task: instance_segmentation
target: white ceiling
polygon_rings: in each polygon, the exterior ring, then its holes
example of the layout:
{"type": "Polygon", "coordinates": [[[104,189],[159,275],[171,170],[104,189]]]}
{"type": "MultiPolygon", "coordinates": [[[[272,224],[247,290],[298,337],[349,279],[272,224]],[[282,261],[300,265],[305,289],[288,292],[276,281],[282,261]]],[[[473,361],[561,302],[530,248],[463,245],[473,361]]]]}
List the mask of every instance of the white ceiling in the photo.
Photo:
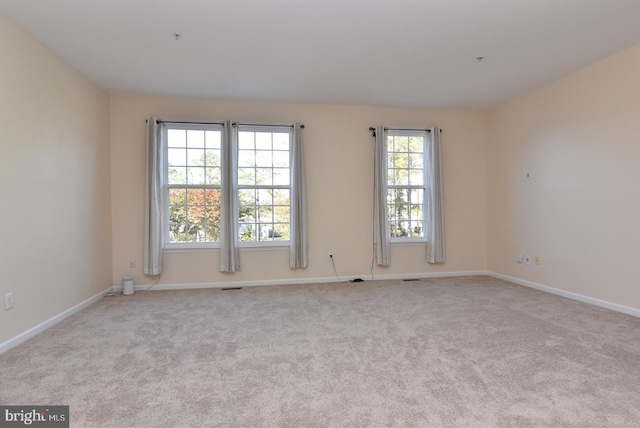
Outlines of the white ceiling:
{"type": "Polygon", "coordinates": [[[133,93],[292,102],[433,107],[490,107],[640,42],[640,0],[227,0],[0,0],[0,9],[104,89],[114,93],[133,93]],[[172,36],[175,32],[183,34],[178,42],[172,36]],[[475,61],[478,56],[486,57],[482,63],[475,61]]]}

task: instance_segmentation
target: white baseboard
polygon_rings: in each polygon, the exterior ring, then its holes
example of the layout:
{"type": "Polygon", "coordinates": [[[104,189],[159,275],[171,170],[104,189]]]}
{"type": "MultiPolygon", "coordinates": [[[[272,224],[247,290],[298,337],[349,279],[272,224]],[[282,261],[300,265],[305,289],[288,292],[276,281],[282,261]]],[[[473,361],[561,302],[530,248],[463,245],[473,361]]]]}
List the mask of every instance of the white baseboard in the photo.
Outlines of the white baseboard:
{"type": "Polygon", "coordinates": [[[87,307],[103,298],[105,291],[99,293],[47,320],[24,332],[0,344],[0,355],[28,340],[47,329],[57,324],[72,315],[87,307]]]}
{"type": "Polygon", "coordinates": [[[640,309],[630,307],[602,300],[552,287],[529,281],[505,275],[492,272],[487,272],[487,274],[493,277],[514,283],[524,286],[564,297],[608,309],[618,312],[637,317],[640,317],[640,309]]]}
{"type": "MultiPolygon", "coordinates": [[[[194,289],[213,288],[248,287],[282,285],[309,284],[334,283],[340,282],[335,276],[330,277],[306,278],[271,280],[239,281],[220,282],[210,283],[181,283],[149,285],[150,284],[135,285],[135,291],[141,291],[181,290],[194,289]]],[[[394,280],[401,279],[451,277],[467,276],[488,275],[488,271],[461,271],[459,272],[416,273],[404,274],[374,275],[373,280],[394,280]]],[[[356,275],[340,277],[342,282],[348,282],[355,278],[361,278],[365,281],[371,281],[371,274],[360,276],[356,275]]]]}

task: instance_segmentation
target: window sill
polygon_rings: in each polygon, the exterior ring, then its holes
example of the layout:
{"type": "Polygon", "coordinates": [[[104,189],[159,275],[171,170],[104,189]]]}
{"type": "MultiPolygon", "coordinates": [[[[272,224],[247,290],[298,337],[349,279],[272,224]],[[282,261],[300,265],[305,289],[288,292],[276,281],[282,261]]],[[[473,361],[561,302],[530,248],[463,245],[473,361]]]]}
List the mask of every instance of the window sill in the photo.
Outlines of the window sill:
{"type": "Polygon", "coordinates": [[[391,246],[423,246],[427,244],[427,240],[410,240],[402,241],[399,240],[395,241],[391,241],[391,246]]]}
{"type": "MultiPolygon", "coordinates": [[[[216,253],[220,251],[219,247],[192,246],[190,247],[186,246],[184,247],[172,247],[163,249],[163,253],[216,253]]],[[[245,245],[241,244],[239,248],[240,252],[249,252],[272,251],[284,251],[289,249],[289,243],[283,244],[277,243],[279,244],[251,245],[245,245]]]]}

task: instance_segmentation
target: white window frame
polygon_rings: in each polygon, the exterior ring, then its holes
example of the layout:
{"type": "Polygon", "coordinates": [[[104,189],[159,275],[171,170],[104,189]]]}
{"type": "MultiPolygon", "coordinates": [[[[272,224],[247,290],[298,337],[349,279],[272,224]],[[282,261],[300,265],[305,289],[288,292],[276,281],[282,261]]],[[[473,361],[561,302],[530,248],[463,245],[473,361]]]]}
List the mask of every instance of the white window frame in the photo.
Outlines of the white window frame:
{"type": "MultiPolygon", "coordinates": [[[[169,185],[168,134],[169,129],[219,131],[223,133],[223,123],[203,123],[191,122],[185,123],[177,121],[167,121],[162,123],[163,177],[163,190],[164,198],[162,210],[163,232],[163,251],[169,252],[196,251],[218,251],[220,247],[220,241],[208,242],[170,242],[169,223],[170,212],[169,207],[169,188],[195,188],[199,189],[220,188],[220,186],[198,185],[169,185]]],[[[288,168],[289,180],[288,185],[279,185],[259,186],[263,188],[289,189],[289,213],[291,213],[291,195],[293,191],[291,180],[291,154],[293,134],[293,129],[292,125],[244,124],[236,124],[239,132],[245,131],[258,132],[285,132],[289,134],[289,164],[288,168]]],[[[250,250],[289,248],[290,240],[280,241],[239,241],[240,249],[250,250]]],[[[251,186],[238,185],[238,191],[251,186]]],[[[233,196],[239,200],[239,192],[233,196]]],[[[291,226],[291,220],[289,216],[289,231],[291,226]]],[[[223,139],[221,145],[226,144],[223,139]]],[[[239,234],[239,229],[234,232],[239,234]]],[[[236,170],[240,167],[235,165],[236,170]]]]}
{"type": "MultiPolygon", "coordinates": [[[[168,159],[168,133],[169,129],[191,130],[218,131],[222,134],[223,128],[222,124],[210,123],[194,123],[164,122],[162,129],[162,148],[164,156],[163,175],[164,173],[163,181],[164,185],[163,224],[164,231],[163,238],[163,250],[194,250],[217,249],[221,246],[219,241],[207,242],[170,242],[169,223],[169,188],[220,189],[220,186],[208,185],[170,185],[168,174],[169,170],[168,159]]],[[[221,140],[221,145],[225,143],[221,140]]]]}
{"type": "MultiPolygon", "coordinates": [[[[291,154],[293,135],[293,127],[288,125],[281,125],[239,124],[238,132],[248,131],[250,132],[287,133],[289,136],[289,165],[288,167],[289,185],[244,185],[238,184],[238,192],[243,189],[281,189],[289,191],[289,214],[291,214],[291,195],[293,191],[291,180],[291,154]]],[[[261,241],[239,241],[240,248],[288,247],[290,246],[290,239],[278,241],[271,240],[261,241]]],[[[238,206],[240,210],[239,192],[236,196],[238,199],[238,206]]],[[[291,226],[291,218],[289,215],[289,234],[291,226]]],[[[236,168],[241,168],[238,164],[236,168]]],[[[238,229],[237,233],[241,232],[238,229]]]]}
{"type": "MultiPolygon", "coordinates": [[[[387,205],[389,205],[388,192],[391,189],[403,189],[414,190],[412,189],[422,190],[423,194],[422,201],[422,222],[423,236],[418,236],[396,237],[390,236],[390,244],[395,245],[417,243],[423,243],[427,242],[426,228],[427,216],[426,196],[427,192],[427,178],[426,169],[428,152],[427,148],[429,143],[429,132],[423,128],[419,129],[395,129],[390,127],[387,131],[387,140],[385,143],[388,149],[388,141],[389,137],[422,137],[424,142],[423,149],[423,185],[413,185],[409,184],[405,185],[391,185],[387,182],[386,186],[387,200],[387,205]]],[[[391,171],[388,159],[387,160],[387,175],[390,175],[391,171]]],[[[391,224],[391,219],[387,216],[387,221],[391,224]]],[[[387,150],[387,159],[389,157],[389,151],[387,150]]]]}

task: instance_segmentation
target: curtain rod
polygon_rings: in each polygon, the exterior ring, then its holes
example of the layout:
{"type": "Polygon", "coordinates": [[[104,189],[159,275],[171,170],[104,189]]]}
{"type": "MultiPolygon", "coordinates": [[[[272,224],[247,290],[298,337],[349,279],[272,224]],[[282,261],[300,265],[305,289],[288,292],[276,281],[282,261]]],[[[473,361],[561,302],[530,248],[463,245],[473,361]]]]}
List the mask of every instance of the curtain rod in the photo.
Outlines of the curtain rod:
{"type": "MultiPolygon", "coordinates": [[[[224,122],[203,122],[187,121],[165,120],[156,120],[156,124],[165,123],[185,124],[206,125],[224,125],[224,122]]],[[[240,125],[253,126],[276,127],[292,127],[295,125],[284,125],[262,124],[250,124],[240,123],[240,125]]],[[[235,122],[231,125],[235,127],[239,123],[235,122]]],[[[306,127],[302,124],[299,126],[304,129],[306,127]]],[[[148,124],[148,119],[144,121],[148,124]]]]}
{"type": "MultiPolygon", "coordinates": [[[[222,125],[225,123],[221,122],[201,122],[189,121],[169,120],[156,120],[156,124],[167,123],[185,124],[206,125],[222,125]]],[[[144,121],[148,124],[148,119],[144,121]]]]}
{"type": "MultiPolygon", "coordinates": [[[[247,126],[266,127],[289,127],[293,128],[295,124],[286,124],[282,125],[274,124],[257,124],[247,123],[236,122],[232,123],[232,126],[241,125],[247,126]]],[[[302,124],[299,126],[303,129],[306,127],[302,124]]]]}
{"type": "MultiPolygon", "coordinates": [[[[421,129],[423,128],[405,128],[407,129],[399,128],[389,128],[385,127],[384,130],[390,130],[397,131],[395,130],[402,131],[422,131],[431,132],[431,128],[421,129]]],[[[370,132],[371,131],[375,131],[376,127],[369,127],[370,132]]],[[[444,132],[441,128],[439,132],[444,132]]]]}
{"type": "MultiPolygon", "coordinates": [[[[387,130],[398,131],[424,131],[430,134],[431,130],[430,128],[423,129],[421,128],[405,128],[407,129],[399,128],[391,128],[385,127],[383,128],[386,132],[387,130]]],[[[376,132],[375,134],[376,128],[374,127],[369,127],[369,131],[372,131],[375,138],[376,134],[376,132]]],[[[441,134],[445,130],[440,129],[441,134]]]]}

